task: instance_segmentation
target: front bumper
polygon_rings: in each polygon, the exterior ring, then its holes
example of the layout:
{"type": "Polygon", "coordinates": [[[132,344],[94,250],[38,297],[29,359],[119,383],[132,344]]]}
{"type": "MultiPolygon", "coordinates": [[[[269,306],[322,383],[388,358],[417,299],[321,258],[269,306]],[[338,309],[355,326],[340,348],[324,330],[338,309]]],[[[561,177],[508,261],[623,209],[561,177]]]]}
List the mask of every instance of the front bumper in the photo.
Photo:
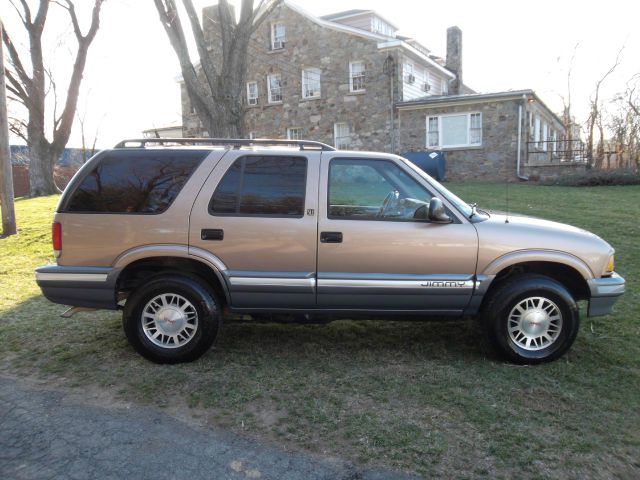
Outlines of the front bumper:
{"type": "Polygon", "coordinates": [[[624,278],[614,272],[610,277],[606,277],[589,280],[588,282],[591,294],[589,302],[588,316],[596,316],[607,315],[611,313],[613,306],[620,296],[624,294],[625,290],[625,282],[624,278]]]}
{"type": "Polygon", "coordinates": [[[116,294],[116,288],[117,272],[111,267],[74,267],[54,265],[47,265],[36,268],[35,273],[36,281],[44,296],[49,300],[55,303],[72,306],[103,309],[117,309],[116,294]]]}

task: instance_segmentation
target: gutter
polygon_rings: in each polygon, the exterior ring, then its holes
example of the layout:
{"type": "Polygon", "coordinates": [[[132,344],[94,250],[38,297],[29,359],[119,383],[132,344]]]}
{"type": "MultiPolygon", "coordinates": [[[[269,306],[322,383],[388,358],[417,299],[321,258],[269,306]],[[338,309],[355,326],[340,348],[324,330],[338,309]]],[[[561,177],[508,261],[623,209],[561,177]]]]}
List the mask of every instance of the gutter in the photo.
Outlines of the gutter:
{"type": "Polygon", "coordinates": [[[530,177],[525,176],[520,173],[521,165],[521,147],[522,143],[521,139],[522,135],[522,111],[527,99],[526,94],[522,94],[522,102],[518,106],[518,125],[517,148],[517,161],[516,174],[519,180],[528,181],[530,177]]]}

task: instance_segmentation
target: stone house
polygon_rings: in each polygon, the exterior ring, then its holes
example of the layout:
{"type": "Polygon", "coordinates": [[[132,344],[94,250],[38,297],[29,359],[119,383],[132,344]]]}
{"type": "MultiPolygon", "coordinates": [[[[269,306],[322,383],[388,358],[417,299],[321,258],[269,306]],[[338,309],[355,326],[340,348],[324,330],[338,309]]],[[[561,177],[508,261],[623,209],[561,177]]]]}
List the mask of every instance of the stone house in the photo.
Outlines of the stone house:
{"type": "MultiPolygon", "coordinates": [[[[489,180],[547,175],[547,163],[559,170],[575,162],[560,162],[558,145],[565,135],[562,123],[531,90],[484,94],[477,93],[462,82],[462,31],[457,27],[448,28],[446,59],[440,58],[412,38],[399,35],[397,26],[371,10],[351,10],[317,18],[288,0],[284,1],[254,33],[250,42],[245,103],[247,131],[250,138],[312,139],[334,145],[341,149],[384,151],[397,153],[438,150],[445,151],[447,179],[477,178],[489,180]]],[[[220,48],[217,9],[215,5],[203,8],[203,29],[214,59],[220,48]]],[[[181,84],[184,136],[206,136],[191,105],[186,88],[181,84]]]]}

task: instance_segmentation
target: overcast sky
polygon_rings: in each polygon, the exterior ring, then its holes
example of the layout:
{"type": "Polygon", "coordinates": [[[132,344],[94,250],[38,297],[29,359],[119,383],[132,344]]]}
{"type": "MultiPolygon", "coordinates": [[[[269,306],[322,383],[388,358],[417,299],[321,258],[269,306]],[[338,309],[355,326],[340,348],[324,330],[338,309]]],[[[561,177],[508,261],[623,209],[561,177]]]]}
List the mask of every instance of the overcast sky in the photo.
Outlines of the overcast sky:
{"type": "MultiPolygon", "coordinates": [[[[401,34],[416,38],[435,54],[445,57],[446,28],[455,24],[462,29],[464,81],[477,91],[487,92],[526,88],[534,89],[550,107],[558,111],[563,106],[559,96],[567,94],[566,73],[574,50],[572,97],[574,111],[580,121],[584,120],[595,82],[613,63],[619,49],[624,46],[621,65],[603,86],[605,99],[624,89],[626,81],[634,74],[640,72],[640,33],[638,29],[640,2],[631,0],[586,1],[570,0],[538,0],[534,2],[460,0],[456,2],[431,2],[366,0],[297,0],[297,4],[313,14],[320,15],[353,8],[373,9],[398,26],[401,34]]],[[[179,73],[179,66],[158,19],[152,0],[109,0],[104,3],[101,28],[89,54],[78,112],[84,116],[89,138],[98,129],[98,147],[110,147],[122,138],[138,137],[144,129],[180,123],[180,98],[176,77],[179,73]]],[[[67,44],[71,32],[68,19],[59,7],[51,5],[52,13],[46,27],[47,36],[46,49],[61,90],[70,70],[71,54],[67,44]]],[[[8,31],[21,43],[19,20],[9,6],[8,0],[0,0],[0,14],[8,31]]],[[[80,145],[80,128],[76,121],[69,146],[80,145]]],[[[198,9],[216,1],[194,0],[198,9]]],[[[89,11],[81,12],[84,28],[88,27],[89,11]]],[[[80,8],[88,8],[93,2],[82,0],[80,8]]]]}

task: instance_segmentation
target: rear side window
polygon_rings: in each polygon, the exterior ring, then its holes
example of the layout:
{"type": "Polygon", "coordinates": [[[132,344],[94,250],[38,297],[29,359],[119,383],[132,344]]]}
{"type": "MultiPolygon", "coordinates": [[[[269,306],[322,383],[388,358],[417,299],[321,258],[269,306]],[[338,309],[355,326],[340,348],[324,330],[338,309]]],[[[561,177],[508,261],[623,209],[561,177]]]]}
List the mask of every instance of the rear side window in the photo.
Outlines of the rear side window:
{"type": "Polygon", "coordinates": [[[219,183],[209,203],[209,213],[213,215],[250,216],[302,217],[305,203],[307,160],[303,157],[270,156],[246,156],[237,159],[227,171],[219,183]]]}
{"type": "Polygon", "coordinates": [[[204,158],[210,152],[204,151],[160,152],[112,152],[101,159],[98,164],[82,181],[72,194],[66,208],[67,212],[108,213],[158,214],[163,212],[171,205],[190,176],[204,158]]]}

